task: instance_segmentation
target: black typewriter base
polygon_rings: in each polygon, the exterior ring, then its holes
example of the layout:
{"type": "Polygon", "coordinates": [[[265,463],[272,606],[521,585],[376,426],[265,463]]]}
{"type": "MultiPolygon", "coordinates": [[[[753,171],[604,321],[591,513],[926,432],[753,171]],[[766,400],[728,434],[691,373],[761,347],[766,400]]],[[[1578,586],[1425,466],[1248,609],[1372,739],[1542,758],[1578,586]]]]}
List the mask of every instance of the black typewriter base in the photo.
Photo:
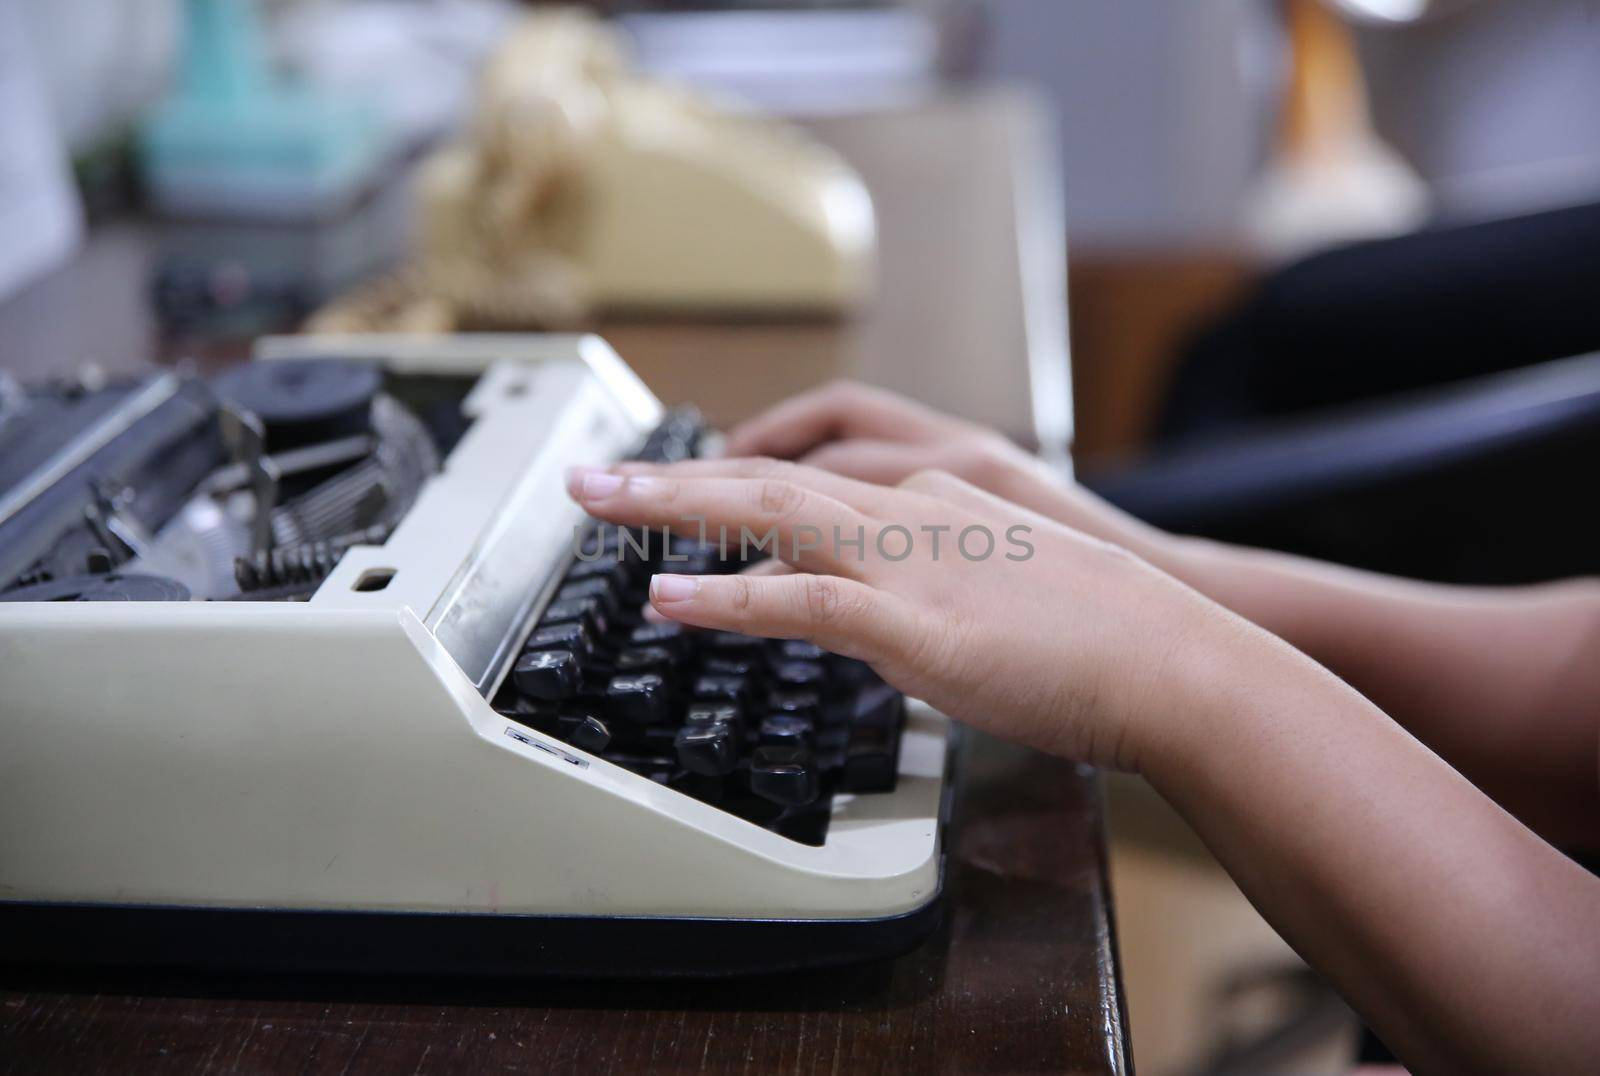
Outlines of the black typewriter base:
{"type": "Polygon", "coordinates": [[[0,933],[8,938],[0,963],[23,966],[172,969],[264,973],[447,975],[571,978],[719,978],[803,971],[895,957],[914,949],[937,929],[943,913],[942,887],[926,905],[900,915],[873,919],[775,920],[368,912],[0,902],[0,933]]]}

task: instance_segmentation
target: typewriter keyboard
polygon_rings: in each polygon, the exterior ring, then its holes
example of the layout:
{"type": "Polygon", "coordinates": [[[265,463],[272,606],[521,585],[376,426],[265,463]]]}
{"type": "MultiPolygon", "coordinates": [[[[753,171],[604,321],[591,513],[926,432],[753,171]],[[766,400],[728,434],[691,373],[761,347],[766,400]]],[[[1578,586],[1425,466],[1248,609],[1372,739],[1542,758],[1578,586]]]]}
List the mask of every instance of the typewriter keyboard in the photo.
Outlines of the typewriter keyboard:
{"type": "MultiPolygon", "coordinates": [[[[704,632],[642,619],[649,580],[658,569],[687,575],[732,572],[741,567],[736,546],[725,560],[717,543],[593,524],[493,701],[501,715],[802,843],[823,844],[834,794],[889,792],[894,788],[904,712],[903,698],[861,662],[831,654],[803,641],[762,639],[728,632],[704,632]]],[[[693,411],[677,411],[651,434],[634,458],[671,462],[698,454],[701,428],[693,411]]]]}

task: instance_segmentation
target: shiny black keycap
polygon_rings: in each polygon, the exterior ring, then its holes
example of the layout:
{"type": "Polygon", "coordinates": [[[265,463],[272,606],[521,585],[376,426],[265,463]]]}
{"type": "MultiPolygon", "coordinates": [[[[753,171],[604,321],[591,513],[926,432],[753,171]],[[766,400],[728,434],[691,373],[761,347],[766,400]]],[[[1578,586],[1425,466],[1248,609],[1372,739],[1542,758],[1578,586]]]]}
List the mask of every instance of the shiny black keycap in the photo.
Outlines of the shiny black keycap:
{"type": "Polygon", "coordinates": [[[801,747],[759,747],[751,758],[750,783],[752,792],[770,801],[786,806],[803,806],[817,799],[821,787],[817,766],[810,751],[801,747]]]}
{"type": "Polygon", "coordinates": [[[844,691],[874,683],[878,681],[876,674],[866,662],[833,654],[827,654],[824,665],[828,668],[831,683],[844,691]]]}
{"type": "Polygon", "coordinates": [[[896,783],[897,767],[897,737],[887,730],[857,729],[851,740],[838,776],[838,787],[841,791],[859,793],[881,793],[893,791],[896,783]]]}
{"type": "Polygon", "coordinates": [[[803,640],[780,640],[775,650],[780,660],[785,661],[795,661],[818,662],[823,660],[828,656],[827,652],[813,643],[803,640]]]}
{"type": "Polygon", "coordinates": [[[692,557],[708,555],[716,556],[719,551],[714,534],[708,536],[709,540],[703,542],[693,535],[674,535],[670,540],[667,548],[669,556],[663,556],[663,563],[679,563],[678,558],[692,557]]]}
{"type": "Polygon", "coordinates": [[[561,738],[575,747],[591,753],[598,753],[607,747],[611,739],[610,730],[604,722],[592,715],[571,715],[562,717],[560,721],[561,738]]]}
{"type": "Polygon", "coordinates": [[[558,700],[568,698],[576,694],[581,684],[581,673],[578,658],[569,650],[541,650],[524,654],[513,667],[512,679],[518,691],[528,697],[540,700],[558,700]]]}
{"type": "Polygon", "coordinates": [[[748,700],[750,692],[749,681],[742,677],[733,676],[703,675],[694,680],[692,694],[697,700],[708,701],[726,701],[744,705],[748,700]]]}
{"type": "Polygon", "coordinates": [[[887,730],[900,727],[904,719],[904,700],[900,693],[885,684],[878,683],[862,689],[856,696],[850,714],[850,721],[853,727],[869,726],[887,730]]]}
{"type": "Polygon", "coordinates": [[[609,580],[602,578],[579,579],[565,584],[556,593],[556,601],[561,602],[579,599],[592,598],[599,601],[608,616],[614,616],[617,610],[617,596],[614,588],[609,580]]]}
{"type": "MultiPolygon", "coordinates": [[[[646,562],[653,547],[654,537],[639,529],[623,528],[611,525],[603,525],[600,538],[602,549],[633,569],[646,562]]],[[[586,543],[583,548],[587,551],[594,549],[592,543],[586,543]]]]}
{"type": "Polygon", "coordinates": [[[709,654],[722,655],[742,654],[758,655],[765,645],[765,640],[740,633],[717,630],[704,633],[703,646],[709,654]]]}
{"type": "Polygon", "coordinates": [[[496,711],[524,725],[552,735],[557,734],[560,710],[557,703],[517,694],[509,704],[496,704],[496,711]]]}
{"type": "Polygon", "coordinates": [[[603,579],[616,588],[626,587],[630,579],[630,574],[627,568],[615,555],[603,554],[600,558],[589,561],[575,561],[564,577],[567,583],[593,579],[603,579]]]}
{"type": "Polygon", "coordinates": [[[769,709],[775,713],[802,717],[814,720],[821,715],[821,697],[817,691],[809,689],[778,689],[769,693],[767,701],[769,709]]]}
{"type": "Polygon", "coordinates": [[[806,718],[783,714],[774,714],[763,720],[758,730],[758,734],[761,744],[769,746],[792,747],[811,747],[815,729],[812,722],[806,718]]]}
{"type": "Polygon", "coordinates": [[[736,704],[727,702],[691,703],[685,717],[685,726],[701,724],[726,723],[737,725],[742,721],[744,711],[736,704]]]}
{"type": "Polygon", "coordinates": [[[822,689],[827,681],[826,671],[821,663],[809,661],[785,661],[776,664],[771,671],[772,680],[778,685],[789,688],[808,689],[822,689]]]}
{"type": "Polygon", "coordinates": [[[630,647],[617,656],[616,669],[619,674],[659,673],[664,678],[670,677],[675,663],[674,655],[667,648],[656,646],[630,647]]]}
{"type": "Polygon", "coordinates": [[[591,638],[606,635],[608,628],[608,620],[599,600],[594,598],[586,598],[555,602],[547,607],[539,622],[540,627],[573,622],[581,623],[589,631],[591,638]]]}
{"type": "Polygon", "coordinates": [[[587,628],[580,620],[537,628],[530,637],[525,647],[526,651],[555,650],[566,650],[581,656],[589,654],[594,647],[587,628]]]}
{"type": "Polygon", "coordinates": [[[689,652],[691,642],[689,634],[679,623],[645,623],[634,629],[629,636],[630,645],[637,647],[658,647],[665,648],[677,658],[681,658],[689,652]]]}
{"type": "Polygon", "coordinates": [[[686,439],[669,435],[658,438],[652,438],[640,455],[644,459],[654,462],[668,463],[684,461],[693,456],[693,448],[686,439]]]}
{"type": "Polygon", "coordinates": [[[707,656],[702,664],[703,672],[710,675],[735,676],[748,678],[760,673],[762,666],[760,660],[752,655],[729,654],[707,656]]]}
{"type": "Polygon", "coordinates": [[[676,735],[674,744],[679,762],[687,771],[705,776],[716,776],[728,774],[736,768],[738,757],[738,737],[736,728],[729,721],[685,725],[676,735]]]}
{"type": "Polygon", "coordinates": [[[668,695],[663,677],[656,674],[616,676],[608,684],[605,694],[610,713],[617,719],[637,724],[658,724],[668,718],[668,695]]]}
{"type": "Polygon", "coordinates": [[[662,566],[663,570],[685,575],[710,575],[723,573],[724,563],[716,553],[696,553],[683,562],[664,562],[662,566]]]}

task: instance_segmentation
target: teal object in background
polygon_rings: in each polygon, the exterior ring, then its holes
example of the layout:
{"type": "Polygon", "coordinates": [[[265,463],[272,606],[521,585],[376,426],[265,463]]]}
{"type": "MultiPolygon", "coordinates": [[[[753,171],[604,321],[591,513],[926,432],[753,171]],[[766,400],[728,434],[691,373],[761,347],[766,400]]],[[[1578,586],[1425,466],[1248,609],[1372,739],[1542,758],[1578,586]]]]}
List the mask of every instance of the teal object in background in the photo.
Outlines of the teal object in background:
{"type": "Polygon", "coordinates": [[[335,216],[348,208],[376,180],[394,147],[380,111],[368,104],[294,85],[276,76],[268,63],[261,25],[253,0],[185,0],[183,56],[175,93],[159,105],[140,128],[140,157],[156,208],[174,215],[312,220],[335,216]]]}

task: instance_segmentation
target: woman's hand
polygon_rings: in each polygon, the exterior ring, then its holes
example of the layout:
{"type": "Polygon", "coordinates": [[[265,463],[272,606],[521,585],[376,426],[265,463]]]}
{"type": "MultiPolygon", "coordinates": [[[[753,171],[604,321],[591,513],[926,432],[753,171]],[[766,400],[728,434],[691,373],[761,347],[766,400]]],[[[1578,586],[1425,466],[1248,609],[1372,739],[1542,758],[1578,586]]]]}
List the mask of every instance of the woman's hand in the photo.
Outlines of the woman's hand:
{"type": "Polygon", "coordinates": [[[918,471],[931,469],[947,472],[983,490],[1086,533],[1124,547],[1170,572],[1177,570],[1178,544],[1172,537],[1133,518],[1072,483],[996,431],[939,412],[894,393],[847,381],[841,381],[798,395],[735,427],[727,434],[726,451],[729,457],[766,456],[792,460],[853,479],[894,486],[918,471]]]}
{"type": "Polygon", "coordinates": [[[1007,498],[1010,484],[1020,476],[1048,474],[1038,460],[993,430],[944,414],[896,394],[850,381],[839,381],[796,396],[733,428],[727,435],[726,450],[729,457],[770,457],[796,461],[844,476],[883,485],[895,485],[921,470],[942,470],[991,493],[1007,498]]]}
{"type": "Polygon", "coordinates": [[[1186,751],[1187,726],[1167,719],[1193,707],[1214,651],[1258,634],[1197,594],[1124,551],[996,498],[946,473],[921,471],[892,489],[770,459],[724,459],[668,465],[624,464],[610,471],[579,469],[571,477],[572,494],[592,516],[622,525],[670,528],[680,534],[726,534],[731,555],[737,555],[741,535],[765,542],[780,564],[733,576],[655,576],[651,604],[663,616],[688,625],[810,641],[835,652],[867,661],[892,685],[967,723],[1062,756],[1125,770],[1140,770],[1153,756],[1175,757],[1186,751]]]}

